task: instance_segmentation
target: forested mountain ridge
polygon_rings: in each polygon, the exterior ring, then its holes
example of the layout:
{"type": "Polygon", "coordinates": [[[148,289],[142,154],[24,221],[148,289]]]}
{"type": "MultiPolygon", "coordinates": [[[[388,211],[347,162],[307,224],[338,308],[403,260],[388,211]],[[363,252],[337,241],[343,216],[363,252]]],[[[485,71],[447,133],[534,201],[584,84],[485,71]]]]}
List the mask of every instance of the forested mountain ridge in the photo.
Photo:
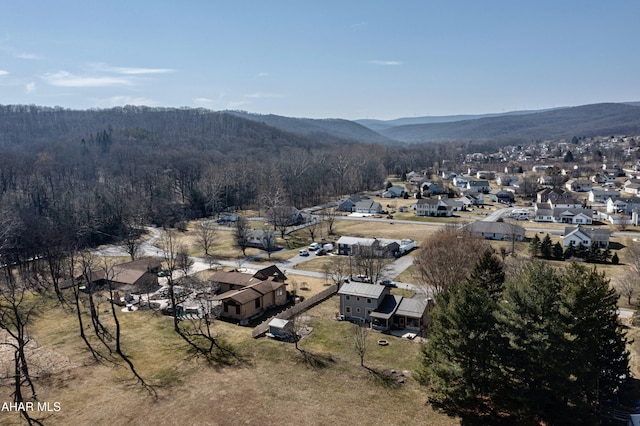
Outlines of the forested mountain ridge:
{"type": "Polygon", "coordinates": [[[133,107],[80,111],[32,106],[0,106],[0,219],[10,224],[4,256],[5,262],[19,262],[41,256],[51,256],[50,251],[66,252],[74,247],[92,246],[123,238],[145,224],[172,226],[181,221],[212,216],[223,210],[248,208],[265,209],[267,204],[290,205],[302,208],[322,203],[345,194],[380,188],[390,171],[397,172],[416,167],[421,160],[417,153],[431,156],[425,147],[404,148],[361,143],[330,136],[302,136],[229,114],[204,110],[133,107]]]}
{"type": "Polygon", "coordinates": [[[640,107],[628,104],[603,103],[559,109],[520,115],[511,115],[441,123],[395,126],[379,131],[389,138],[406,142],[440,142],[457,140],[492,141],[523,141],[569,138],[576,136],[592,137],[597,136],[636,134],[640,133],[640,107]]]}
{"type": "Polygon", "coordinates": [[[271,114],[267,115],[262,115],[239,111],[228,111],[228,113],[252,120],[265,123],[270,126],[293,133],[308,136],[321,136],[326,135],[368,143],[376,143],[387,144],[396,142],[365,126],[360,124],[356,121],[352,121],[340,119],[321,119],[293,118],[275,115],[271,114]]]}

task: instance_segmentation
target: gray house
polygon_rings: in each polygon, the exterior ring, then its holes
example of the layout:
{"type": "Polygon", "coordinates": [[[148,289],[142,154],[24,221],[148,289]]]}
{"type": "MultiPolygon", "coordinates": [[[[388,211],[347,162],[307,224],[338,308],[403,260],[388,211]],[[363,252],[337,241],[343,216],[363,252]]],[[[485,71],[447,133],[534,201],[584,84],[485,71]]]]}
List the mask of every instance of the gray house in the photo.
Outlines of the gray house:
{"type": "Polygon", "coordinates": [[[463,226],[462,230],[469,232],[486,239],[495,240],[509,240],[514,239],[517,241],[521,241],[524,237],[525,233],[525,229],[521,226],[505,222],[476,221],[463,226]]]}
{"type": "Polygon", "coordinates": [[[342,285],[338,293],[340,297],[340,314],[347,319],[357,320],[363,322],[369,322],[371,313],[376,310],[386,295],[390,295],[390,288],[382,285],[363,283],[350,282],[342,285]]]}
{"type": "Polygon", "coordinates": [[[372,200],[362,200],[357,202],[355,206],[355,212],[359,213],[370,214],[377,214],[381,213],[383,209],[381,204],[372,200]]]}

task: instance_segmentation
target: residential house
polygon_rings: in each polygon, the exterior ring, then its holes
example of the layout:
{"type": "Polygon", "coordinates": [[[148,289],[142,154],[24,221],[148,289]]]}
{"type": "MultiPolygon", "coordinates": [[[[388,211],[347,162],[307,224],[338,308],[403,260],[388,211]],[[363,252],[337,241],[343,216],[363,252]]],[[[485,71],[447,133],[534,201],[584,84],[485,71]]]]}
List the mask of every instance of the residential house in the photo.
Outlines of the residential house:
{"type": "MultiPolygon", "coordinates": [[[[110,285],[122,292],[129,293],[146,293],[151,291],[155,291],[158,287],[158,273],[161,267],[161,260],[154,258],[145,258],[134,261],[118,264],[110,268],[91,271],[88,276],[90,288],[108,288],[110,285]]],[[[81,276],[76,278],[76,282],[87,285],[86,281],[87,277],[81,276]]]]}
{"type": "Polygon", "coordinates": [[[301,211],[293,206],[277,206],[270,208],[267,212],[267,217],[270,223],[280,226],[293,226],[304,222],[304,217],[301,211]]]}
{"type": "Polygon", "coordinates": [[[337,253],[341,255],[356,255],[358,251],[365,247],[372,250],[373,257],[393,257],[398,251],[400,249],[401,241],[389,239],[365,238],[342,236],[336,241],[337,249],[337,253]]]}
{"type": "Polygon", "coordinates": [[[545,203],[550,201],[554,201],[558,199],[567,198],[573,198],[571,193],[559,188],[547,188],[538,192],[536,196],[536,201],[539,203],[545,203]]]}
{"type": "Polygon", "coordinates": [[[634,209],[640,208],[640,197],[630,197],[628,198],[619,198],[614,200],[613,198],[607,200],[607,213],[622,213],[631,214],[634,209]]]}
{"type": "Polygon", "coordinates": [[[338,211],[347,212],[354,212],[356,207],[356,203],[363,200],[369,200],[369,197],[362,195],[355,194],[340,202],[337,207],[338,211]]]}
{"type": "Polygon", "coordinates": [[[488,196],[490,201],[495,202],[505,203],[506,204],[513,203],[515,199],[514,192],[501,189],[494,189],[489,192],[488,196]]]}
{"type": "Polygon", "coordinates": [[[534,221],[541,222],[569,223],[572,224],[592,224],[593,220],[593,210],[579,207],[556,206],[549,203],[536,203],[534,211],[534,221]]]}
{"type": "Polygon", "coordinates": [[[231,272],[218,271],[211,277],[210,281],[220,288],[221,293],[212,299],[218,301],[222,304],[221,317],[240,321],[244,321],[260,315],[267,309],[285,304],[287,300],[286,289],[286,276],[273,264],[272,266],[258,271],[254,274],[248,274],[235,271],[231,272]]]}
{"type": "Polygon", "coordinates": [[[366,199],[368,200],[362,200],[357,202],[355,206],[355,212],[359,213],[368,214],[380,214],[383,210],[382,205],[378,202],[372,200],[366,199]]]}
{"type": "Polygon", "coordinates": [[[419,199],[416,205],[416,216],[427,216],[450,217],[453,215],[453,207],[448,205],[444,200],[440,199],[427,198],[419,199]]]}
{"type": "Polygon", "coordinates": [[[480,193],[488,193],[490,190],[490,186],[489,181],[485,180],[470,180],[467,184],[466,189],[467,189],[480,193]]]}
{"type": "Polygon", "coordinates": [[[588,192],[592,190],[592,184],[589,180],[585,179],[570,179],[565,183],[565,187],[570,191],[577,192],[588,192]]]}
{"type": "Polygon", "coordinates": [[[506,222],[477,221],[464,225],[461,229],[466,232],[469,232],[483,238],[493,240],[510,240],[514,239],[517,241],[521,241],[524,237],[525,233],[525,229],[521,226],[506,222]]]}
{"type": "Polygon", "coordinates": [[[404,187],[397,185],[395,185],[388,188],[387,189],[387,190],[382,193],[382,197],[385,198],[397,198],[402,197],[405,191],[404,187]]]}
{"type": "Polygon", "coordinates": [[[390,288],[386,286],[375,284],[353,282],[349,282],[342,285],[338,293],[340,300],[340,312],[346,319],[357,320],[363,322],[369,322],[371,313],[378,307],[386,295],[390,295],[390,288]]]}
{"type": "Polygon", "coordinates": [[[390,294],[389,287],[374,284],[358,283],[351,282],[343,285],[338,293],[340,297],[340,314],[346,319],[364,322],[370,322],[373,328],[384,330],[392,328],[407,329],[419,333],[424,329],[429,309],[433,307],[433,301],[416,296],[409,298],[390,294]]]}
{"type": "Polygon", "coordinates": [[[623,191],[630,194],[637,195],[640,193],[640,183],[629,183],[627,186],[627,183],[624,187],[623,191]]]}
{"type": "Polygon", "coordinates": [[[496,184],[499,186],[510,186],[512,182],[513,182],[519,179],[518,178],[510,175],[501,175],[496,178],[496,184]]]}
{"type": "Polygon", "coordinates": [[[480,193],[468,193],[458,199],[466,206],[479,206],[484,205],[484,194],[480,193]]]}
{"type": "Polygon", "coordinates": [[[428,181],[424,183],[423,183],[421,187],[421,191],[423,196],[443,194],[446,192],[444,187],[442,184],[428,181]]]}
{"type": "Polygon", "coordinates": [[[475,173],[477,179],[484,180],[491,180],[495,179],[495,172],[491,171],[477,171],[476,174],[475,173]]]}
{"type": "Polygon", "coordinates": [[[430,181],[423,175],[418,175],[407,179],[407,183],[406,185],[407,191],[413,193],[418,192],[422,192],[422,188],[423,184],[427,183],[430,181]]]}
{"type": "Polygon", "coordinates": [[[272,230],[248,229],[246,233],[246,237],[247,239],[246,244],[248,247],[252,247],[261,249],[266,250],[275,247],[275,235],[272,230]]]}
{"type": "Polygon", "coordinates": [[[574,227],[566,227],[564,231],[563,240],[563,245],[566,247],[573,245],[574,246],[582,245],[586,247],[590,247],[594,243],[600,247],[608,247],[611,233],[610,229],[602,228],[587,228],[580,226],[574,227]]]}
{"type": "Polygon", "coordinates": [[[615,201],[621,198],[621,195],[620,191],[611,189],[592,189],[589,193],[588,197],[588,201],[594,203],[606,203],[609,198],[615,201]]]}
{"type": "Polygon", "coordinates": [[[453,185],[458,188],[462,189],[466,189],[468,185],[468,184],[471,180],[471,178],[463,176],[455,176],[452,180],[453,185]]]}

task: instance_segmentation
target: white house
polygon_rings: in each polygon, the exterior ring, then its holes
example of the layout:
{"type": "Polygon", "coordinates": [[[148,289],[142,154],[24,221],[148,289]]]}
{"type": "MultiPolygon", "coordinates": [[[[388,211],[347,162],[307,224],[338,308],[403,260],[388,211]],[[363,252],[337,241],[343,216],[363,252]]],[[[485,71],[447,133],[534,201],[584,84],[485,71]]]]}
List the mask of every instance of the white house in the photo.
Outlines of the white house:
{"type": "Polygon", "coordinates": [[[611,233],[609,229],[584,228],[580,226],[574,227],[566,227],[563,236],[563,245],[566,247],[573,245],[574,246],[582,245],[586,247],[590,247],[594,243],[601,247],[607,247],[609,244],[610,235],[611,233]]]}

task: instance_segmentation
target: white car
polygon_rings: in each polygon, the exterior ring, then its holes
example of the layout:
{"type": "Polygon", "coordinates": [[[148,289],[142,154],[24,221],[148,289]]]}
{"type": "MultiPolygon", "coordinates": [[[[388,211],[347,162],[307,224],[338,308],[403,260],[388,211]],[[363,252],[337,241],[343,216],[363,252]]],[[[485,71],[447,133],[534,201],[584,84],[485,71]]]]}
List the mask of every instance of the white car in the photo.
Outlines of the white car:
{"type": "Polygon", "coordinates": [[[302,256],[309,256],[309,252],[305,249],[301,249],[300,251],[299,249],[299,255],[302,256]]]}
{"type": "Polygon", "coordinates": [[[321,248],[321,245],[319,243],[315,242],[311,244],[310,244],[308,248],[308,250],[313,251],[317,250],[321,248]]]}

